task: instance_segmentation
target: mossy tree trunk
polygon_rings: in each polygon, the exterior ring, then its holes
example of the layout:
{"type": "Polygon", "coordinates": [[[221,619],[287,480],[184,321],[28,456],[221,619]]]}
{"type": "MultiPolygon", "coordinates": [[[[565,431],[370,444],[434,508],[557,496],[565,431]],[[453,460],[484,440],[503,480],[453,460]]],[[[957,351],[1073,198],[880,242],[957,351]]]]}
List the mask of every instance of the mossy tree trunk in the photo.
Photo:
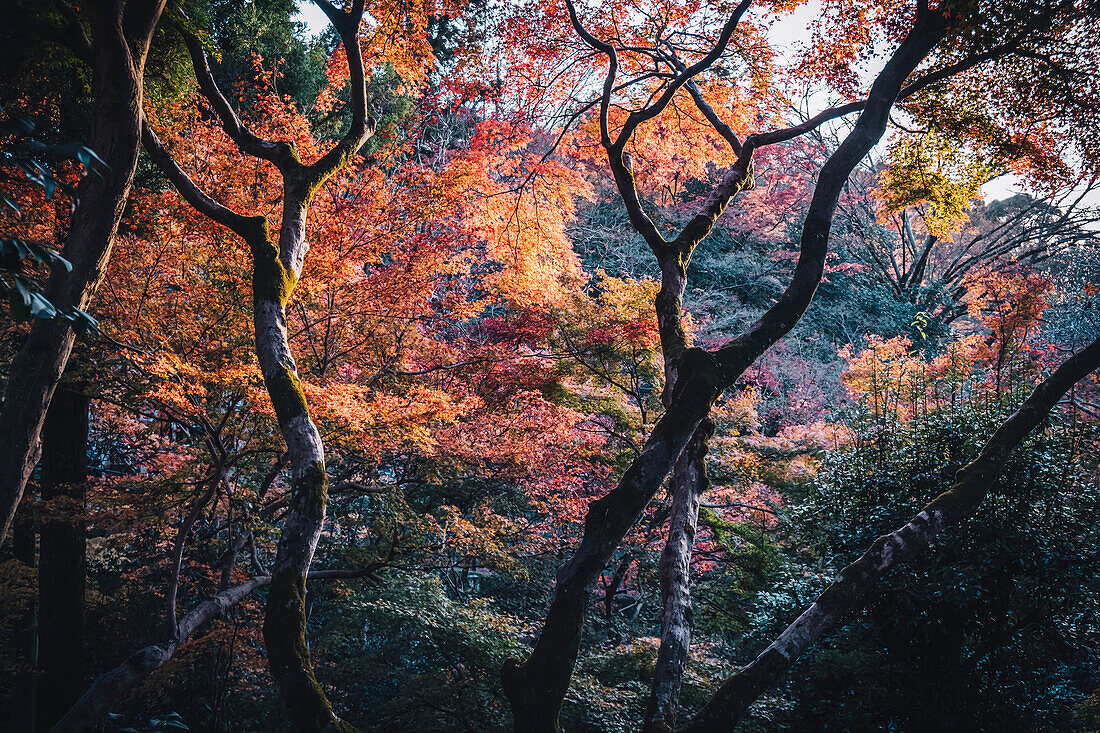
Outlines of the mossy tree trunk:
{"type": "Polygon", "coordinates": [[[364,0],[353,0],[345,13],[327,0],[314,0],[336,29],[342,41],[349,69],[351,123],[346,134],[327,154],[306,166],[290,144],[261,139],[248,130],[217,86],[198,38],[185,37],[201,92],[242,154],[266,160],[279,170],[284,181],[280,231],[273,237],[266,217],[239,215],[204,194],[175,162],[147,123],[143,131],[146,150],[181,194],[197,210],[243,237],[253,256],[253,315],[256,355],[286,446],[291,469],[291,492],[271,576],[263,628],[271,669],[294,724],[302,731],[355,730],[335,714],[314,673],[306,639],[305,583],[324,523],[328,489],[323,440],[310,414],[287,336],[286,307],[301,274],[307,252],[306,225],[310,202],[320,186],[334,173],[346,165],[373,132],[373,123],[367,115],[365,74],[358,36],[364,8],[364,0]]]}
{"type": "Polygon", "coordinates": [[[693,614],[691,592],[691,559],[697,527],[701,500],[709,486],[706,469],[707,441],[715,426],[708,418],[702,422],[688,445],[681,453],[672,472],[672,499],[668,535],[659,563],[659,575],[662,603],[662,613],[660,643],[644,724],[645,731],[664,731],[674,729],[680,690],[690,651],[693,628],[693,614]]]}

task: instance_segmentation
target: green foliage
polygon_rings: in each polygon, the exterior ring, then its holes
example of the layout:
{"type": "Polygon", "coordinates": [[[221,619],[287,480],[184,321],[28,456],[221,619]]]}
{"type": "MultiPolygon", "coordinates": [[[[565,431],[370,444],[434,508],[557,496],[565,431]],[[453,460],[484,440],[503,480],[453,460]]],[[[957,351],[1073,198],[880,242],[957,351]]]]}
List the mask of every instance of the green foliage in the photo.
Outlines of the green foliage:
{"type": "Polygon", "coordinates": [[[524,654],[520,640],[527,630],[520,620],[496,610],[490,600],[481,599],[462,604],[450,599],[439,579],[431,573],[417,576],[390,576],[385,584],[341,604],[326,632],[326,655],[333,662],[320,676],[340,690],[339,706],[347,718],[370,730],[407,730],[432,731],[469,730],[490,731],[505,730],[508,713],[498,682],[499,668],[507,656],[524,654]]]}
{"type": "Polygon", "coordinates": [[[700,628],[730,635],[742,635],[750,631],[754,613],[758,608],[758,594],[770,587],[782,565],[782,555],[769,533],[752,522],[732,522],[721,519],[714,510],[702,506],[699,517],[699,524],[712,530],[717,546],[724,552],[724,561],[714,573],[708,574],[700,585],[699,593],[708,599],[698,614],[700,628]]]}
{"type": "MultiPolygon", "coordinates": [[[[1051,731],[1071,729],[1075,707],[1097,684],[1097,622],[1100,615],[1100,590],[1095,553],[1100,495],[1081,462],[1096,438],[1095,431],[1057,420],[1029,438],[1013,453],[974,519],[948,531],[914,565],[900,569],[878,584],[867,599],[865,609],[798,665],[791,691],[798,703],[787,724],[794,730],[959,730],[1051,731]]],[[[974,456],[1020,395],[943,408],[905,422],[892,418],[863,416],[855,423],[859,437],[853,448],[832,455],[818,478],[792,507],[795,531],[820,566],[835,571],[855,559],[877,536],[899,526],[952,483],[954,473],[974,456]]]]}
{"type": "Polygon", "coordinates": [[[302,110],[309,110],[325,82],[324,71],[326,60],[339,41],[334,29],[328,28],[316,39],[308,39],[303,24],[293,20],[297,10],[296,0],[253,0],[244,3],[233,0],[209,0],[205,9],[217,57],[216,79],[224,92],[233,89],[239,80],[252,78],[254,71],[252,60],[254,55],[263,59],[273,74],[278,73],[277,89],[280,93],[289,95],[302,110]]]}
{"type": "MultiPolygon", "coordinates": [[[[978,196],[982,185],[991,178],[992,170],[980,154],[968,153],[958,142],[932,132],[918,136],[903,136],[891,145],[884,173],[883,205],[888,213],[898,213],[909,207],[927,203],[923,219],[931,234],[939,236],[950,235],[966,218],[966,211],[973,197],[978,196]]],[[[971,119],[959,124],[979,124],[971,119]]]]}
{"type": "MultiPolygon", "coordinates": [[[[20,214],[19,201],[9,192],[28,183],[41,189],[47,202],[60,190],[77,205],[77,188],[56,172],[56,166],[67,160],[76,160],[82,167],[83,175],[104,175],[105,165],[100,157],[88,147],[77,144],[48,144],[35,135],[35,122],[25,117],[8,115],[0,107],[0,184],[5,192],[0,194],[0,209],[5,217],[20,214]]],[[[0,295],[7,295],[11,313],[16,320],[60,318],[82,331],[97,328],[96,319],[78,309],[61,312],[39,290],[39,286],[25,268],[43,265],[52,269],[60,266],[71,272],[72,264],[49,247],[23,239],[3,237],[0,241],[0,295]]]]}

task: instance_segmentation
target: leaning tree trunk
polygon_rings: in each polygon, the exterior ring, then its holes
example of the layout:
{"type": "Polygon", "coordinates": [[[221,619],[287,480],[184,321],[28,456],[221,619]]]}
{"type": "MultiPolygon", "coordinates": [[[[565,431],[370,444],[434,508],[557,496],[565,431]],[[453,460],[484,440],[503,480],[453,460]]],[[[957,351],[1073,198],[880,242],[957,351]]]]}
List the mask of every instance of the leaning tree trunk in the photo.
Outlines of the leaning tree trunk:
{"type": "MultiPolygon", "coordinates": [[[[615,488],[590,505],[579,546],[558,572],[553,597],[540,635],[527,662],[507,659],[500,674],[518,733],[552,733],[558,729],[558,716],[578,655],[590,587],[630,528],[634,525],[719,395],[737,380],[757,358],[793,328],[805,312],[823,275],[831,226],[840,194],[851,172],[884,134],[889,113],[906,79],[944,35],[946,27],[943,17],[924,7],[911,30],[875,80],[861,114],[850,133],[822,167],[802,231],[800,256],[789,285],[773,307],[745,332],[713,353],[696,348],[687,349],[676,361],[677,378],[667,410],[615,488]]],[[[611,44],[594,38],[580,25],[571,3],[567,3],[572,23],[586,43],[609,57],[609,70],[601,100],[601,140],[635,228],[644,236],[659,259],[669,250],[687,255],[708,232],[730,198],[747,183],[751,174],[752,138],[747,139],[732,170],[708,200],[706,210],[691,221],[674,243],[663,239],[641,207],[623,151],[633,129],[660,112],[651,108],[630,114],[616,141],[610,139],[608,119],[610,96],[615,87],[616,51],[611,44]]],[[[720,43],[703,61],[716,61],[748,3],[743,1],[731,17],[720,43]]],[[[683,87],[701,64],[695,64],[672,83],[683,87]]],[[[678,87],[670,86],[660,100],[666,105],[678,87]]]]}
{"type": "MultiPolygon", "coordinates": [[[[132,184],[141,145],[143,67],[152,33],[166,0],[152,0],[139,9],[127,3],[124,23],[122,3],[98,2],[85,4],[93,45],[83,38],[74,39],[75,52],[92,66],[94,103],[91,149],[104,161],[106,169],[85,177],[78,189],[78,201],[62,253],[72,265],[72,271],[55,267],[46,286],[45,296],[62,312],[87,308],[103,277],[132,184]]],[[[76,337],[72,328],[65,322],[57,318],[36,320],[29,336],[12,363],[0,413],[0,544],[4,541],[26,485],[39,458],[41,430],[52,396],[68,361],[76,337]]]]}
{"type": "Polygon", "coordinates": [[[842,570],[837,578],[804,612],[749,664],[728,679],[682,733],[730,733],[760,694],[776,682],[797,658],[859,603],[869,590],[892,568],[911,559],[924,550],[943,530],[972,516],[1003,468],[1009,454],[1025,436],[1038,426],[1073,385],[1100,367],[1100,342],[1100,338],[1066,361],[1049,377],[1038,385],[1023,405],[1000,426],[986,443],[978,457],[957,472],[954,485],[926,506],[904,526],[879,538],[854,562],[842,570]]]}
{"type": "MultiPolygon", "coordinates": [[[[201,626],[225,615],[227,611],[250,595],[253,591],[268,586],[271,581],[270,575],[258,575],[237,586],[225,588],[212,597],[199,603],[179,619],[174,632],[161,643],[149,645],[134,653],[117,666],[100,676],[51,729],[49,733],[77,733],[91,729],[104,717],[112,706],[164,665],[191,636],[201,626]]],[[[374,573],[385,565],[387,561],[376,561],[359,568],[312,571],[308,577],[309,581],[363,578],[376,578],[374,573]]]]}
{"type": "Polygon", "coordinates": [[[89,401],[85,394],[63,386],[54,395],[44,424],[41,478],[41,494],[45,509],[41,514],[39,578],[38,664],[40,672],[37,706],[37,730],[47,730],[80,697],[84,687],[84,644],[85,542],[85,483],[87,479],[87,456],[89,401]]]}

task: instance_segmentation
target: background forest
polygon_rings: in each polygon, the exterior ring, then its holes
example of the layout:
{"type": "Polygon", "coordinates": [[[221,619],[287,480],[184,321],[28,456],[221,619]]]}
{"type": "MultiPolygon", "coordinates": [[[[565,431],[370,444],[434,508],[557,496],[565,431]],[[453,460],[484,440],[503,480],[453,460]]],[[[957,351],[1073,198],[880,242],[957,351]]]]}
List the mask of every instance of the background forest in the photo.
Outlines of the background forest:
{"type": "Polygon", "coordinates": [[[791,731],[1100,731],[1100,399],[1094,364],[1100,327],[1100,43],[1100,18],[1090,2],[598,2],[443,0],[317,2],[305,15],[294,0],[12,2],[0,9],[0,330],[0,369],[7,384],[0,426],[0,485],[6,502],[0,559],[0,708],[5,730],[305,730],[594,732],[696,730],[791,731]],[[757,670],[803,611],[835,598],[866,550],[892,546],[904,565],[888,559],[823,627],[720,723],[713,723],[740,669],[757,670]],[[973,507],[932,527],[910,556],[904,531],[992,459],[973,507]],[[1005,446],[995,442],[1064,371],[1079,370],[1005,446]],[[539,676],[544,653],[564,658],[563,686],[539,676]],[[706,393],[685,429],[668,417],[706,393]],[[772,330],[770,318],[803,293],[805,304],[772,330]],[[660,472],[648,469],[668,430],[675,433],[660,472]],[[636,513],[601,498],[632,495],[636,513]],[[827,188],[836,189],[817,245],[827,188]]]}

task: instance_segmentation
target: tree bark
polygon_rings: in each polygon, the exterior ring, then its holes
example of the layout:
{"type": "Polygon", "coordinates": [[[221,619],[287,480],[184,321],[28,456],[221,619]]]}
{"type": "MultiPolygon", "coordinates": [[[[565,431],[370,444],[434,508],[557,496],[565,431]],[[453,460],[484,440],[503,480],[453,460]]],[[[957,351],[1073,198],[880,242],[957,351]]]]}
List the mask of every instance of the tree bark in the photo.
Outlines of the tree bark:
{"type": "MultiPolygon", "coordinates": [[[[45,296],[62,312],[87,308],[104,275],[132,183],[141,144],[143,69],[152,34],[166,0],[84,3],[94,45],[76,50],[79,56],[90,59],[94,81],[93,126],[90,146],[106,165],[107,169],[84,178],[78,189],[79,202],[73,214],[63,253],[73,269],[54,268],[46,285],[45,296]]],[[[75,337],[73,329],[64,321],[57,319],[36,319],[29,336],[12,363],[0,413],[0,544],[4,541],[26,485],[39,457],[41,431],[52,396],[69,359],[75,337]]]]}
{"type": "Polygon", "coordinates": [[[84,688],[84,611],[86,547],[85,538],[85,484],[87,480],[87,457],[89,401],[85,395],[69,387],[61,387],[56,392],[48,410],[44,425],[41,478],[41,496],[46,508],[42,514],[40,536],[38,648],[39,687],[37,703],[37,730],[46,730],[78,699],[84,688]]]}
{"type": "Polygon", "coordinates": [[[668,536],[659,564],[659,574],[663,607],[660,645],[644,721],[645,733],[673,730],[683,675],[689,656],[693,626],[690,565],[698,519],[700,502],[709,485],[706,470],[707,440],[713,433],[714,425],[707,419],[701,423],[691,441],[680,455],[673,470],[673,497],[668,536]]]}
{"type": "Polygon", "coordinates": [[[578,653],[588,599],[588,589],[602,570],[621,540],[637,520],[663,481],[674,461],[707,414],[718,393],[718,375],[709,365],[709,354],[693,348],[684,355],[694,363],[693,369],[686,370],[672,408],[658,421],[638,457],[627,470],[615,489],[590,504],[581,541],[571,558],[558,571],[554,595],[541,634],[529,659],[523,664],[513,659],[507,660],[502,670],[502,683],[511,705],[517,731],[556,731],[558,715],[578,653]]]}
{"type": "Polygon", "coordinates": [[[266,216],[242,217],[204,194],[175,162],[146,123],[143,132],[144,143],[155,163],[162,169],[183,197],[197,210],[237,233],[248,245],[253,257],[253,319],[257,360],[288,451],[292,480],[290,497],[270,581],[263,631],[273,675],[296,728],[305,731],[347,731],[355,728],[337,717],[315,675],[306,640],[305,582],[324,523],[328,488],[323,441],[312,419],[290,347],[286,327],[286,307],[303,268],[308,245],[304,234],[309,205],[320,185],[349,162],[373,131],[373,123],[367,114],[365,71],[358,37],[365,1],[353,0],[347,13],[326,0],[314,0],[336,29],[342,41],[349,69],[351,122],[346,135],[330,150],[309,166],[302,163],[293,145],[260,139],[247,128],[217,86],[201,44],[196,37],[185,36],[199,88],[221,122],[221,126],[243,154],[267,160],[276,166],[284,179],[281,222],[277,240],[272,237],[266,216]]]}

